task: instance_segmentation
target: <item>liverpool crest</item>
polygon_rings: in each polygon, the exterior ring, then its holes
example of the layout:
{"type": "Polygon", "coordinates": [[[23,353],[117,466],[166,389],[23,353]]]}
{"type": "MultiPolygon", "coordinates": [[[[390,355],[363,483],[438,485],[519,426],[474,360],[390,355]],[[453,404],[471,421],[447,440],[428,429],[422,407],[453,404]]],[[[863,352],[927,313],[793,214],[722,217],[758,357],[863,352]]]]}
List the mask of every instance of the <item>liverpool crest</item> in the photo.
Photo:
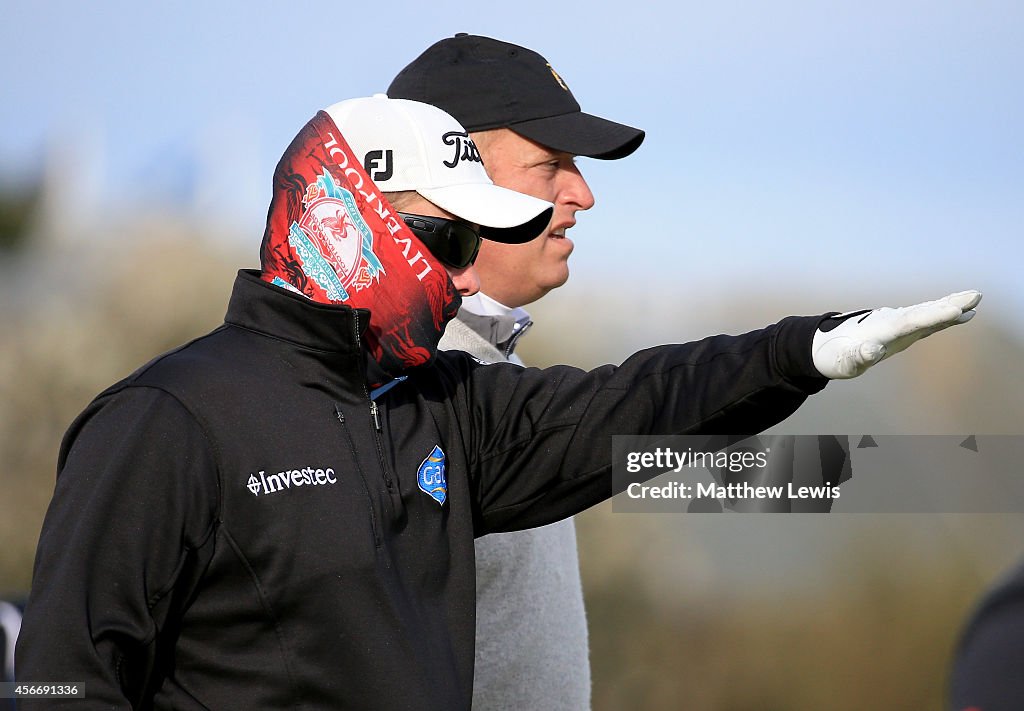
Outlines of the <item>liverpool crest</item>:
{"type": "Polygon", "coordinates": [[[302,262],[303,271],[334,301],[347,301],[351,292],[357,292],[377,281],[384,272],[383,267],[373,250],[373,233],[359,211],[352,193],[338,184],[326,169],[307,189],[303,197],[304,211],[298,221],[292,223],[289,233],[289,243],[302,262]]]}

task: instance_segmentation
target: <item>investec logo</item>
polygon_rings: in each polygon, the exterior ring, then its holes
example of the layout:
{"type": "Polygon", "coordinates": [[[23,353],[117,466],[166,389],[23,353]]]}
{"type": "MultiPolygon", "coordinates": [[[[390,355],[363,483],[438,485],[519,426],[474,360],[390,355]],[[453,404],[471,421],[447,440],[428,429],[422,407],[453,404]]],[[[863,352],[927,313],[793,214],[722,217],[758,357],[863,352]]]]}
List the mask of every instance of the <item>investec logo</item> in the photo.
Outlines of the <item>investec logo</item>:
{"type": "Polygon", "coordinates": [[[306,468],[280,472],[268,475],[264,471],[260,471],[256,474],[250,474],[246,487],[255,495],[276,493],[283,490],[305,486],[316,486],[336,484],[337,480],[334,468],[318,469],[306,468]]]}

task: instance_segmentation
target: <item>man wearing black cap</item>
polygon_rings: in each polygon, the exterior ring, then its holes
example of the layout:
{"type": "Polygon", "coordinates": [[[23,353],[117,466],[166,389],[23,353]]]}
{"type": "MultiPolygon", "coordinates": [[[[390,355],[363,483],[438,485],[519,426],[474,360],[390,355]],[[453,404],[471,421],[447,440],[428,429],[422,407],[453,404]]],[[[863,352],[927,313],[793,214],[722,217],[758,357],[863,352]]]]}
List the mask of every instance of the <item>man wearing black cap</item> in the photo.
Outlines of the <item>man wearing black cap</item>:
{"type": "MultiPolygon", "coordinates": [[[[554,214],[544,233],[528,243],[515,245],[484,241],[476,265],[482,292],[464,300],[456,320],[450,322],[440,347],[467,351],[486,361],[522,362],[513,352],[516,342],[532,322],[523,307],[565,283],[573,244],[565,232],[575,224],[575,212],[594,206],[594,197],[574,162],[576,156],[615,160],[632,154],[644,140],[644,131],[582,112],[568,85],[544,57],[526,48],[489,38],[463,34],[435,43],[397,75],[388,90],[389,97],[411,99],[436,105],[455,117],[469,132],[494,183],[554,203],[554,214]]],[[[474,709],[586,709],[590,707],[590,674],[586,625],[573,521],[569,519],[540,529],[487,536],[477,541],[477,640],[474,709]]]]}
{"type": "MultiPolygon", "coordinates": [[[[475,148],[494,183],[551,202],[555,209],[544,233],[522,245],[483,240],[476,263],[481,292],[463,299],[457,318],[449,323],[440,347],[466,351],[485,361],[521,362],[512,349],[531,322],[523,308],[568,280],[568,258],[574,246],[565,234],[575,223],[575,212],[593,207],[594,198],[574,162],[576,156],[615,160],[632,154],[644,140],[644,131],[582,112],[565,81],[544,57],[526,48],[485,37],[460,34],[433,44],[396,76],[387,95],[432,104],[452,115],[468,132],[460,136],[475,148]]],[[[477,618],[473,708],[488,711],[499,709],[577,710],[590,708],[590,676],[586,627],[572,519],[541,528],[486,536],[476,541],[477,618]]],[[[876,310],[878,342],[867,345],[853,329],[870,327],[870,319],[861,312],[845,313],[816,336],[813,348],[817,370],[831,379],[855,377],[872,364],[899,351],[924,334],[934,332],[913,310],[876,310]]],[[[981,294],[965,291],[919,307],[929,312],[946,309],[958,323],[970,318],[981,294]]],[[[446,139],[457,145],[460,137],[446,133],[446,139]]]]}

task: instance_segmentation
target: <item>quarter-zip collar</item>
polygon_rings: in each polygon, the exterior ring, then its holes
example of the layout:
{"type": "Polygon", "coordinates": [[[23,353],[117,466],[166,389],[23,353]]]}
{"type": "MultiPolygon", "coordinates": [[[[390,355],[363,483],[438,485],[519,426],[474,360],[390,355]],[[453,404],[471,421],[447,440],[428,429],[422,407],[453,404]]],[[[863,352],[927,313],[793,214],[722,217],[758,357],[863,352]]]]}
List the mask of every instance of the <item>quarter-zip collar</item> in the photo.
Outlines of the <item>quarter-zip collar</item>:
{"type": "Polygon", "coordinates": [[[512,308],[498,302],[481,291],[474,295],[463,299],[458,318],[480,336],[493,345],[507,358],[511,357],[518,341],[533,324],[528,312],[520,307],[512,308]]]}
{"type": "Polygon", "coordinates": [[[225,318],[226,323],[293,343],[304,348],[345,355],[358,355],[362,350],[362,337],[369,322],[369,310],[356,309],[343,305],[318,303],[300,295],[262,281],[258,270],[239,270],[225,318]]]}

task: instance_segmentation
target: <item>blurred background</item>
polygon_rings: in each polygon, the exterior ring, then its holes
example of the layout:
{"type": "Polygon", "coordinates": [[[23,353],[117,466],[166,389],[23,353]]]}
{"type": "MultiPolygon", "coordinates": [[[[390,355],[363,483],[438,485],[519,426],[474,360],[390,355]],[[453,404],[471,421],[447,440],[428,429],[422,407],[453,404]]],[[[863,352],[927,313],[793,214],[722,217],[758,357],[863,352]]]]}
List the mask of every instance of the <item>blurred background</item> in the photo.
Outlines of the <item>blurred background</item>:
{"type": "MultiPolygon", "coordinates": [[[[170,3],[4,2],[0,47],[0,599],[23,597],[30,584],[34,545],[52,488],[59,437],[92,396],[156,354],[220,324],[236,268],[256,266],[275,162],[295,133],[317,110],[342,99],[384,91],[394,74],[432,42],[461,31],[493,36],[537,49],[550,61],[588,111],[647,129],[647,142],[628,160],[579,162],[599,201],[570,233],[576,243],[570,283],[530,308],[537,324],[520,351],[531,364],[616,362],[643,346],[756,328],[788,314],[910,304],[971,287],[986,293],[978,318],[967,327],[931,338],[854,382],[834,383],[775,431],[802,434],[1023,434],[1024,290],[1020,277],[1024,224],[1024,7],[1017,2],[825,1],[595,4],[522,2],[488,8],[443,1],[339,4],[220,2],[202,9],[170,3]]],[[[672,515],[614,513],[606,503],[577,518],[594,664],[594,708],[737,710],[941,709],[956,635],[978,594],[1024,553],[1024,521],[1019,514],[672,515]]]]}

